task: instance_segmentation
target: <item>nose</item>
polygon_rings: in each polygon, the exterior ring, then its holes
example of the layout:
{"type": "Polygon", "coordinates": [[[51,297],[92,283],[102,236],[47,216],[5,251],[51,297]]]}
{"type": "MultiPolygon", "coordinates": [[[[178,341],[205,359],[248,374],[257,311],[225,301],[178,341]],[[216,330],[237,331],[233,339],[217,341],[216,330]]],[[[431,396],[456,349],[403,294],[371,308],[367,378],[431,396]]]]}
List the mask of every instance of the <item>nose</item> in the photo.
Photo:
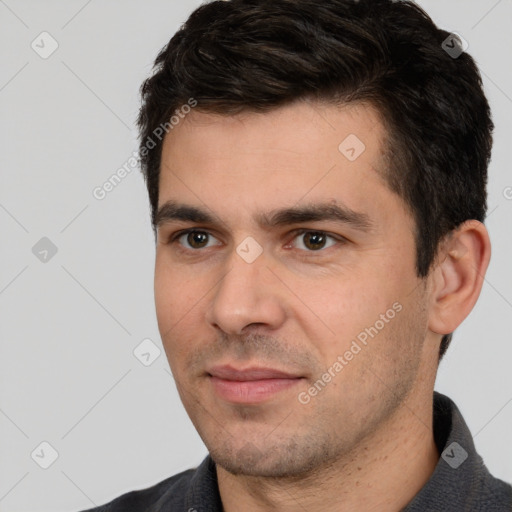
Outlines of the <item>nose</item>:
{"type": "Polygon", "coordinates": [[[248,263],[234,250],[227,263],[225,273],[217,286],[207,310],[206,319],[210,325],[223,331],[227,334],[240,335],[247,331],[248,326],[263,326],[269,330],[277,329],[285,322],[286,314],[282,285],[267,265],[264,253],[258,257],[256,261],[248,263]]]}

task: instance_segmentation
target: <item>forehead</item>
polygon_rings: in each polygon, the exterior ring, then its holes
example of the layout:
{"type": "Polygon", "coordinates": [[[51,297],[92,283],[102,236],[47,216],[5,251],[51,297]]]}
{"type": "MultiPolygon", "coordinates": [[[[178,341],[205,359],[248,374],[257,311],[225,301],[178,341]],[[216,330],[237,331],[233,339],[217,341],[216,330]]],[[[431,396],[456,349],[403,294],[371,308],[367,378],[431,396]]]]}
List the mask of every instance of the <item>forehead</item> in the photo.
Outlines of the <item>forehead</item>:
{"type": "MultiPolygon", "coordinates": [[[[243,111],[234,115],[228,115],[201,111],[199,107],[191,111],[177,127],[168,133],[164,141],[164,151],[176,150],[184,139],[195,138],[197,143],[207,145],[199,155],[207,149],[211,152],[218,146],[217,155],[221,156],[227,146],[236,141],[237,145],[230,148],[232,155],[257,145],[268,150],[287,151],[312,155],[317,149],[339,150],[338,144],[342,142],[350,135],[354,136],[351,140],[365,141],[366,149],[373,155],[381,149],[381,143],[385,138],[386,132],[380,120],[380,114],[372,105],[365,103],[343,104],[334,104],[309,100],[301,100],[288,105],[263,112],[243,111]],[[216,142],[213,146],[207,146],[212,139],[216,142]]],[[[347,157],[354,157],[347,153],[347,157]]]]}
{"type": "Polygon", "coordinates": [[[264,212],[305,202],[340,202],[355,211],[363,211],[369,216],[382,217],[382,209],[389,209],[390,200],[401,203],[401,199],[389,190],[383,177],[385,130],[375,109],[368,105],[332,105],[302,101],[264,113],[244,112],[231,116],[208,113],[195,109],[164,139],[161,162],[159,207],[169,199],[209,207],[220,217],[238,211],[241,215],[250,211],[261,216],[264,212]]]}

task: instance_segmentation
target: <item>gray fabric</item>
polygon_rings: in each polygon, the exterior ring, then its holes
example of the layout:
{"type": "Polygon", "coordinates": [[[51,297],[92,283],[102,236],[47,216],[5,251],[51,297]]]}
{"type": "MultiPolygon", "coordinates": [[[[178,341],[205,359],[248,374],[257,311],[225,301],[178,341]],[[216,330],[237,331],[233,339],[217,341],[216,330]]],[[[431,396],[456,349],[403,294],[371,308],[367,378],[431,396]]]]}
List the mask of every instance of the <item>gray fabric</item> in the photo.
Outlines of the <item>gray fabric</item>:
{"type": "Polygon", "coordinates": [[[486,468],[481,457],[477,454],[471,434],[459,410],[453,402],[447,397],[438,393],[434,393],[434,435],[441,457],[430,479],[403,512],[437,512],[441,511],[466,512],[512,512],[512,487],[504,482],[493,477],[486,468]],[[468,457],[463,460],[466,452],[468,457]]]}
{"type": "MultiPolygon", "coordinates": [[[[434,436],[441,456],[434,472],[428,482],[402,512],[512,512],[512,486],[492,476],[483,463],[482,459],[476,452],[471,434],[459,410],[449,398],[436,392],[434,396],[434,436]]],[[[147,489],[130,492],[105,505],[83,512],[223,512],[218,488],[215,465],[208,455],[197,469],[191,469],[167,479],[147,489]]]]}

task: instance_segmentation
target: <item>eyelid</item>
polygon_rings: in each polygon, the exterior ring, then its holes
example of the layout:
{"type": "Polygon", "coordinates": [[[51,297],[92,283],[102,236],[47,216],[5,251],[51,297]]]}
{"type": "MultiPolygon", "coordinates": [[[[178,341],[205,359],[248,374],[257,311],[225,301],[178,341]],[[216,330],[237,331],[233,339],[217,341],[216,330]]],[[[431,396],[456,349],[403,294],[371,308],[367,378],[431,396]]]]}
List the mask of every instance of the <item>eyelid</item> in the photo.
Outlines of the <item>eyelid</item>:
{"type": "MultiPolygon", "coordinates": [[[[208,235],[209,237],[219,241],[219,240],[211,231],[207,229],[195,228],[187,228],[189,229],[184,229],[173,233],[169,236],[167,240],[167,244],[171,244],[179,241],[180,238],[191,233],[203,233],[208,235]]],[[[199,251],[200,249],[188,249],[193,251],[199,251]]],[[[182,247],[187,250],[188,248],[182,247]]],[[[219,243],[215,245],[220,245],[219,243]]]]}
{"type": "MultiPolygon", "coordinates": [[[[340,235],[333,234],[327,231],[321,229],[301,228],[291,232],[292,240],[291,242],[287,243],[286,247],[289,247],[295,239],[301,236],[306,233],[318,233],[323,235],[339,243],[343,244],[349,242],[346,238],[340,235]]],[[[320,249],[316,251],[311,250],[307,251],[299,249],[302,253],[310,253],[314,254],[323,252],[333,246],[328,246],[330,247],[320,249]]]]}
{"type": "Polygon", "coordinates": [[[209,229],[201,228],[197,228],[193,227],[195,228],[186,228],[176,231],[171,232],[170,234],[166,236],[168,242],[174,241],[175,240],[181,236],[188,233],[195,232],[206,233],[210,235],[212,234],[210,230],[209,229]]]}
{"type": "MultiPolygon", "coordinates": [[[[349,242],[345,237],[338,235],[320,229],[302,228],[291,231],[287,238],[291,237],[291,241],[287,243],[285,247],[290,247],[293,241],[297,238],[306,233],[318,233],[323,235],[342,244],[349,242]]],[[[198,228],[187,228],[173,233],[167,237],[166,243],[171,244],[177,242],[181,237],[190,233],[204,233],[218,241],[220,240],[208,229],[198,228]]],[[[299,248],[300,252],[307,253],[307,252],[314,253],[320,253],[333,246],[329,246],[329,247],[315,251],[307,251],[299,248]]],[[[189,249],[182,246],[185,250],[199,251],[202,249],[189,249]]]]}

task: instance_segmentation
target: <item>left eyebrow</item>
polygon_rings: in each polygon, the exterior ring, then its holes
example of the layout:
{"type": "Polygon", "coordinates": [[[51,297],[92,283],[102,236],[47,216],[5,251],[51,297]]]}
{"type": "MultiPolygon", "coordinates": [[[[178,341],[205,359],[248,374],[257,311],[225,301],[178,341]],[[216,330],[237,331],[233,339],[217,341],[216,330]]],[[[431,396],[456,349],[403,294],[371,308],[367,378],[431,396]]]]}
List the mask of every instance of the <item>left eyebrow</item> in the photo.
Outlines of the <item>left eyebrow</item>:
{"type": "Polygon", "coordinates": [[[374,224],[366,213],[355,211],[344,205],[337,205],[322,203],[316,203],[303,206],[275,210],[265,214],[257,214],[257,221],[261,226],[270,228],[279,226],[311,222],[326,221],[334,221],[348,225],[358,230],[366,232],[370,231],[374,226],[374,224]]]}

